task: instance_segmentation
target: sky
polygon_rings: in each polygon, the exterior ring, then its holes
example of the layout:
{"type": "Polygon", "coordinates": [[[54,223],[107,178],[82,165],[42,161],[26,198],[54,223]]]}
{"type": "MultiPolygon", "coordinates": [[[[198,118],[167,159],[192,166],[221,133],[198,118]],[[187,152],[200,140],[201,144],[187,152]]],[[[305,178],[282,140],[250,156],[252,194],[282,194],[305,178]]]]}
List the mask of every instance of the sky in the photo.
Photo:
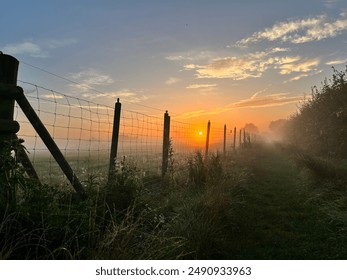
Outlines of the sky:
{"type": "Polygon", "coordinates": [[[118,97],[125,108],[152,115],[161,115],[166,109],[175,120],[190,123],[204,123],[211,119],[212,124],[220,126],[224,124],[240,127],[252,122],[262,131],[267,131],[270,121],[288,117],[297,110],[299,102],[310,96],[312,86],[320,86],[322,81],[332,76],[332,66],[339,70],[345,69],[347,54],[347,2],[343,0],[293,0],[289,1],[271,0],[227,0],[153,1],[70,0],[34,1],[2,0],[0,11],[0,52],[15,56],[20,62],[18,79],[71,95],[102,104],[112,105],[118,97]]]}

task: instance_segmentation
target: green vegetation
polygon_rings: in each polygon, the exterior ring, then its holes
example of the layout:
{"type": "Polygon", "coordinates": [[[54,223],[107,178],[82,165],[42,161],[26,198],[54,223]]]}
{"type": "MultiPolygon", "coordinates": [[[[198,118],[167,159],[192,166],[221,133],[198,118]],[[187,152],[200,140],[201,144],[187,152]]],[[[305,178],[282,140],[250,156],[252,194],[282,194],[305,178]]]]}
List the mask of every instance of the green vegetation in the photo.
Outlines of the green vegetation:
{"type": "Polygon", "coordinates": [[[62,189],[58,186],[38,185],[26,178],[26,192],[18,187],[16,206],[12,208],[3,195],[0,221],[0,258],[5,259],[338,259],[347,257],[347,235],[345,174],[340,167],[335,170],[332,163],[328,172],[322,176],[321,172],[315,175],[315,168],[324,163],[304,155],[296,152],[294,158],[292,146],[267,146],[258,144],[223,158],[218,154],[211,155],[206,161],[199,152],[187,159],[184,175],[181,167],[171,166],[163,183],[153,176],[151,180],[141,177],[142,172],[131,162],[124,162],[109,184],[92,174],[84,183],[88,193],[88,200],[80,201],[76,194],[62,189]]]}
{"type": "Polygon", "coordinates": [[[325,80],[320,89],[315,86],[312,90],[312,98],[302,103],[299,108],[299,112],[291,117],[285,129],[286,133],[286,138],[288,142],[300,148],[325,157],[346,157],[347,153],[347,82],[346,78],[347,70],[347,65],[346,70],[340,72],[335,69],[331,80],[325,80]]]}

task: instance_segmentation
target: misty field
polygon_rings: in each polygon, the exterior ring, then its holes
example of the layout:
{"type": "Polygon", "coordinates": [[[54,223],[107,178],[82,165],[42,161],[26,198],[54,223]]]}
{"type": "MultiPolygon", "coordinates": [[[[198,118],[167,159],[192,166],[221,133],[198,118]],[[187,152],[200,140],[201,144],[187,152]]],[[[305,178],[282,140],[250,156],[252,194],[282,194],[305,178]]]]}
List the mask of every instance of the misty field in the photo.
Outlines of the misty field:
{"type": "Polygon", "coordinates": [[[328,162],[335,173],[334,177],[321,177],[311,165],[326,167],[327,162],[309,156],[282,144],[257,144],[225,157],[215,154],[206,159],[198,152],[187,159],[183,168],[173,164],[163,182],[155,178],[142,177],[139,169],[132,162],[124,162],[122,168],[109,184],[97,174],[90,174],[88,180],[83,182],[89,197],[84,201],[80,201],[76,194],[53,185],[38,185],[28,179],[22,180],[19,173],[16,178],[17,192],[16,206],[1,202],[0,257],[4,259],[343,259],[347,258],[346,179],[347,162],[328,162]]]}

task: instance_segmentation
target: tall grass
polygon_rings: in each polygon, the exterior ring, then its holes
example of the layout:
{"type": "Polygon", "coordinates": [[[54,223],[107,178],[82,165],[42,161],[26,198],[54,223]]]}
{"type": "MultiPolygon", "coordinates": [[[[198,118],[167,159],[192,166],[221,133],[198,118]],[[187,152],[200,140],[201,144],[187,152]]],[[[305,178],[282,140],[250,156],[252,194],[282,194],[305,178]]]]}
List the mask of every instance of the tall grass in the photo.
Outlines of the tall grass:
{"type": "Polygon", "coordinates": [[[83,183],[89,196],[85,201],[81,201],[76,194],[54,185],[42,185],[31,181],[25,174],[19,162],[12,161],[8,168],[17,172],[7,173],[20,175],[21,181],[9,181],[15,192],[16,202],[9,205],[9,197],[2,193],[0,220],[0,259],[204,259],[225,257],[226,240],[230,230],[228,223],[230,206],[233,202],[232,190],[237,187],[242,176],[232,168],[234,161],[230,158],[224,158],[217,154],[205,158],[198,152],[179,165],[175,164],[173,151],[171,151],[168,174],[160,184],[157,179],[148,180],[134,162],[124,159],[120,167],[108,182],[97,174],[90,174],[83,183]],[[19,183],[26,187],[17,188],[19,183]]]}
{"type": "Polygon", "coordinates": [[[324,158],[299,149],[291,145],[287,150],[291,153],[293,159],[301,170],[299,177],[299,185],[309,193],[309,198],[308,203],[316,205],[321,212],[321,218],[326,219],[329,225],[331,225],[336,233],[337,240],[346,240],[347,226],[347,164],[346,160],[329,158],[324,158]]]}

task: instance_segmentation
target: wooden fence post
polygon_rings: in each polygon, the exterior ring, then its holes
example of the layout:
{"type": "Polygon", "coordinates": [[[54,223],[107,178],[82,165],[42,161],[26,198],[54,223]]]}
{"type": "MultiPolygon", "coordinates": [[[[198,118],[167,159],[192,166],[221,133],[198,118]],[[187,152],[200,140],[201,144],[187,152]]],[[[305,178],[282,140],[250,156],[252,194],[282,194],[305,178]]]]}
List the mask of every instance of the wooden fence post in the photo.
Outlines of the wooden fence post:
{"type": "Polygon", "coordinates": [[[121,108],[121,103],[119,102],[119,98],[118,98],[116,103],[115,104],[114,116],[113,127],[111,145],[110,155],[109,168],[108,180],[109,182],[111,178],[115,171],[115,163],[117,156],[118,147],[119,133],[120,128],[121,108]]]}
{"type": "Polygon", "coordinates": [[[234,127],[234,137],[233,148],[234,152],[236,148],[236,127],[234,127]]]}
{"type": "MultiPolygon", "coordinates": [[[[12,140],[15,133],[19,132],[19,123],[13,120],[15,96],[11,94],[15,88],[16,90],[19,61],[15,58],[11,56],[4,54],[0,51],[0,121],[0,151],[5,157],[11,153],[10,149],[12,140]]],[[[15,206],[15,188],[8,188],[5,190],[3,190],[7,197],[9,204],[15,206]]],[[[7,168],[3,169],[4,162],[0,162],[0,168],[5,171],[0,173],[0,183],[5,183],[3,187],[10,184],[6,183],[8,178],[6,169],[7,168]]]]}
{"type": "Polygon", "coordinates": [[[242,133],[242,129],[240,129],[239,134],[239,147],[243,146],[242,145],[242,141],[241,137],[242,133]]]}
{"type": "Polygon", "coordinates": [[[210,128],[211,124],[209,119],[207,127],[206,141],[205,154],[205,155],[206,160],[208,156],[209,146],[210,132],[210,128]]]}
{"type": "Polygon", "coordinates": [[[226,135],[227,127],[225,123],[224,128],[224,135],[223,140],[224,138],[223,145],[223,154],[225,157],[226,153],[226,135]]]}
{"type": "Polygon", "coordinates": [[[168,111],[167,110],[164,114],[164,119],[163,138],[163,144],[162,163],[162,177],[163,179],[167,171],[168,166],[170,139],[170,117],[168,113],[168,111]]]}
{"type": "Polygon", "coordinates": [[[13,133],[17,133],[19,130],[19,123],[13,120],[15,96],[10,93],[15,90],[17,83],[17,78],[19,62],[17,59],[11,56],[4,54],[0,51],[0,82],[1,88],[0,101],[0,138],[1,140],[0,145],[2,145],[4,141],[11,140],[13,133]]]}

